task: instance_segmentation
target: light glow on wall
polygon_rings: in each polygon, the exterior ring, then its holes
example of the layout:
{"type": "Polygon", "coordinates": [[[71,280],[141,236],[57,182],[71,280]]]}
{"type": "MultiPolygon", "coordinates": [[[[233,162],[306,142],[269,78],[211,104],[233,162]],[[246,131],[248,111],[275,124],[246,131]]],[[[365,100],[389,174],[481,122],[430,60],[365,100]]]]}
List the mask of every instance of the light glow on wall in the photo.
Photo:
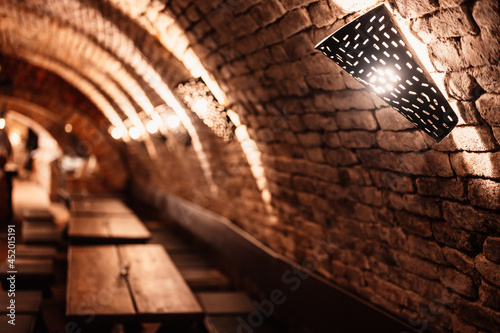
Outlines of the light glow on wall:
{"type": "Polygon", "coordinates": [[[141,132],[139,128],[135,127],[131,127],[129,130],[129,135],[132,139],[137,140],[141,137],[141,132]]]}
{"type": "Polygon", "coordinates": [[[0,129],[4,129],[6,124],[5,118],[0,118],[0,129]]]}
{"type": "Polygon", "coordinates": [[[159,129],[158,122],[154,120],[149,120],[146,125],[146,127],[147,131],[151,134],[153,134],[157,133],[159,129]]]}
{"type": "Polygon", "coordinates": [[[124,128],[120,127],[116,127],[112,128],[110,133],[113,138],[117,140],[122,138],[124,136],[125,132],[124,128]]]}

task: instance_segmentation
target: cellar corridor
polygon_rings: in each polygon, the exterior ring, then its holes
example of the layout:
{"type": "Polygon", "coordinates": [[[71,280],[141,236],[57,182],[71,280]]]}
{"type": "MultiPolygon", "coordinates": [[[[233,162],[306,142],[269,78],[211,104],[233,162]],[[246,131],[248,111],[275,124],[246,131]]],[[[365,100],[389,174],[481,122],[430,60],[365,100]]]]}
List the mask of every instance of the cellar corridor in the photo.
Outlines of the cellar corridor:
{"type": "Polygon", "coordinates": [[[0,332],[53,333],[107,332],[251,333],[264,332],[402,333],[407,332],[498,333],[500,324],[500,16],[498,0],[1,0],[0,5],[0,282],[0,332]]]}

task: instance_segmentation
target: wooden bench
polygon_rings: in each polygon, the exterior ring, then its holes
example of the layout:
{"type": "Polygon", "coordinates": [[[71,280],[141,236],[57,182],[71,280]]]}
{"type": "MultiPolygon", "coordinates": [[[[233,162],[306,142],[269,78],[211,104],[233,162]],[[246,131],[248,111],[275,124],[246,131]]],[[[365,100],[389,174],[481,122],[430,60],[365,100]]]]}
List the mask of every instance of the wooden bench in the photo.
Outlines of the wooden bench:
{"type": "Polygon", "coordinates": [[[242,292],[198,292],[196,295],[206,315],[227,315],[246,314],[254,311],[258,311],[256,307],[252,303],[252,301],[246,293],[242,292]]]}
{"type": "Polygon", "coordinates": [[[3,333],[31,333],[35,332],[36,316],[34,315],[26,315],[16,314],[15,326],[8,323],[8,321],[11,319],[5,315],[0,315],[0,331],[3,333]]]}
{"type": "MultiPolygon", "coordinates": [[[[35,315],[39,313],[41,308],[42,298],[42,291],[15,291],[15,296],[11,299],[15,299],[15,308],[16,314],[31,314],[35,315]]],[[[11,298],[8,297],[8,293],[4,291],[0,291],[0,304],[2,304],[2,307],[0,307],[0,314],[8,314],[8,309],[6,308],[9,303],[11,298]]]]}
{"type": "Polygon", "coordinates": [[[57,252],[55,247],[51,246],[42,246],[32,245],[20,244],[16,246],[16,257],[21,258],[44,259],[52,259],[56,256],[57,252]]]}
{"type": "Polygon", "coordinates": [[[110,243],[114,244],[121,243],[144,243],[151,238],[151,234],[140,220],[134,214],[121,215],[89,216],[80,216],[71,218],[69,222],[68,235],[72,243],[83,243],[87,244],[104,243],[110,243]]]}
{"type": "Polygon", "coordinates": [[[203,316],[203,311],[196,298],[161,245],[153,244],[135,244],[133,245],[70,246],[68,253],[68,276],[66,310],[66,314],[70,320],[81,321],[95,315],[93,322],[98,323],[113,321],[118,322],[129,322],[133,321],[150,322],[189,322],[201,320],[203,316]]]}
{"type": "MultiPolygon", "coordinates": [[[[16,276],[16,289],[27,288],[34,288],[45,287],[52,281],[54,270],[53,261],[50,259],[36,259],[16,258],[14,271],[17,271],[16,276]]],[[[2,284],[4,288],[8,286],[8,281],[6,278],[10,275],[7,271],[12,271],[9,267],[9,263],[5,261],[0,266],[0,279],[2,279],[2,284]]]]}
{"type": "Polygon", "coordinates": [[[205,318],[204,323],[208,333],[218,333],[241,332],[264,333],[280,333],[285,331],[277,328],[272,325],[267,321],[264,321],[261,325],[257,325],[254,327],[248,322],[246,316],[210,316],[205,318]]]}
{"type": "Polygon", "coordinates": [[[123,203],[124,202],[117,198],[91,198],[75,199],[71,201],[71,213],[74,215],[90,215],[113,214],[133,214],[132,210],[123,203]]]}
{"type": "Polygon", "coordinates": [[[53,215],[50,211],[49,209],[37,209],[27,208],[23,210],[22,214],[23,220],[36,222],[37,221],[44,221],[53,222],[53,215]]]}
{"type": "Polygon", "coordinates": [[[231,286],[229,280],[221,272],[216,269],[212,268],[202,268],[184,267],[180,267],[179,270],[183,277],[186,281],[190,288],[195,291],[228,290],[231,286]]]}
{"type": "Polygon", "coordinates": [[[23,221],[21,230],[22,234],[22,239],[24,243],[29,244],[54,244],[62,242],[62,233],[53,222],[33,222],[23,221]]]}
{"type": "Polygon", "coordinates": [[[179,268],[208,268],[212,266],[206,259],[201,256],[197,254],[191,253],[172,253],[170,255],[175,265],[179,268]]]}

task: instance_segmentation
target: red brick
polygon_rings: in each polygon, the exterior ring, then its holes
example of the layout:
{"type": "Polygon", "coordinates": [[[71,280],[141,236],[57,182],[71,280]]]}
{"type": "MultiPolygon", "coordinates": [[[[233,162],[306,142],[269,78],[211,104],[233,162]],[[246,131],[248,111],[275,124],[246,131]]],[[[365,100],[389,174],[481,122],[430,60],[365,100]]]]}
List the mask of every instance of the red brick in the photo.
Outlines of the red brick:
{"type": "Polygon", "coordinates": [[[479,291],[480,300],[482,305],[487,307],[496,311],[500,311],[500,289],[491,285],[484,281],[482,281],[479,291]]]}
{"type": "Polygon", "coordinates": [[[440,243],[446,244],[447,246],[469,252],[476,252],[481,249],[481,246],[484,240],[484,236],[481,234],[463,230],[453,228],[446,223],[436,221],[431,224],[432,227],[434,238],[440,243]]]}
{"type": "Polygon", "coordinates": [[[444,247],[442,250],[445,257],[448,262],[455,267],[461,272],[468,275],[473,276],[477,274],[474,267],[474,258],[456,249],[448,247],[444,247]]]}
{"type": "Polygon", "coordinates": [[[386,169],[394,171],[398,171],[400,167],[400,163],[398,157],[395,153],[388,152],[381,150],[372,149],[368,150],[360,150],[358,153],[359,157],[362,162],[364,166],[371,168],[386,169]]]}
{"type": "Polygon", "coordinates": [[[457,7],[441,10],[430,16],[429,21],[433,35],[437,37],[458,37],[475,32],[476,27],[466,6],[457,7]]]}
{"type": "Polygon", "coordinates": [[[422,16],[425,14],[435,11],[438,7],[437,2],[432,0],[425,0],[416,2],[409,0],[405,0],[397,2],[397,8],[401,14],[405,18],[410,18],[422,16]]]}
{"type": "Polygon", "coordinates": [[[412,179],[402,174],[393,173],[388,171],[383,171],[373,170],[369,172],[376,186],[384,188],[388,188],[395,192],[410,193],[415,192],[415,186],[412,179]]]}
{"type": "Polygon", "coordinates": [[[393,131],[397,131],[401,130],[412,129],[416,127],[398,112],[392,108],[388,107],[384,107],[375,111],[375,115],[379,125],[382,130],[393,131]]]}
{"type": "Polygon", "coordinates": [[[500,237],[497,237],[491,236],[486,239],[483,247],[484,251],[484,254],[488,260],[492,261],[496,263],[500,264],[500,237]]]}
{"type": "Polygon", "coordinates": [[[443,203],[443,214],[444,218],[451,226],[471,231],[487,232],[491,232],[491,230],[500,230],[500,226],[496,222],[500,220],[500,214],[490,212],[474,208],[468,205],[447,201],[443,203]]]}
{"type": "Polygon", "coordinates": [[[330,9],[330,7],[326,1],[322,1],[317,3],[311,4],[308,8],[309,13],[312,21],[316,28],[320,28],[329,25],[333,24],[336,20],[339,13],[334,11],[330,9]]]}
{"type": "Polygon", "coordinates": [[[423,178],[419,178],[415,181],[418,189],[418,193],[423,195],[460,200],[466,200],[466,192],[465,181],[461,179],[451,178],[453,179],[434,178],[427,177],[423,178]]]}
{"type": "Polygon", "coordinates": [[[351,150],[343,148],[339,148],[341,149],[326,150],[325,153],[325,157],[329,164],[337,166],[342,166],[353,165],[358,163],[358,159],[356,155],[351,150]]]}
{"type": "Polygon", "coordinates": [[[472,303],[467,301],[458,299],[454,307],[455,307],[457,316],[467,322],[488,330],[490,330],[500,326],[500,314],[494,311],[483,307],[476,303],[472,303]]]}
{"type": "Polygon", "coordinates": [[[475,153],[463,152],[450,155],[452,163],[454,169],[459,176],[467,176],[471,175],[475,176],[491,178],[500,178],[500,170],[494,166],[500,164],[500,153],[475,153]]]}
{"type": "Polygon", "coordinates": [[[428,147],[424,139],[422,132],[418,131],[406,132],[379,131],[377,134],[377,141],[380,148],[391,151],[400,151],[404,152],[413,151],[417,151],[425,149],[428,147]]]}
{"type": "Polygon", "coordinates": [[[441,249],[439,245],[432,241],[425,240],[421,238],[409,235],[407,244],[409,253],[413,254],[427,260],[440,264],[446,263],[441,249]]]}
{"type": "Polygon", "coordinates": [[[286,12],[280,1],[276,0],[268,0],[262,2],[258,5],[252,8],[251,13],[255,21],[262,27],[266,26],[272,23],[284,15],[286,12]]]}
{"type": "Polygon", "coordinates": [[[468,192],[469,199],[472,203],[474,205],[491,209],[496,210],[500,209],[500,182],[490,180],[478,179],[472,179],[468,181],[468,186],[469,194],[468,192]]]}
{"type": "Polygon", "coordinates": [[[488,260],[482,253],[475,258],[475,266],[478,271],[484,278],[497,287],[500,287],[500,265],[488,260]]]}
{"type": "Polygon", "coordinates": [[[348,111],[346,112],[340,112],[336,113],[336,119],[338,126],[342,129],[356,129],[373,130],[377,128],[377,123],[371,111],[348,111]]]}
{"type": "Polygon", "coordinates": [[[347,148],[369,148],[376,145],[375,134],[365,131],[351,131],[347,132],[341,131],[339,134],[342,145],[347,148]]]}
{"type": "Polygon", "coordinates": [[[427,151],[429,152],[401,154],[399,157],[402,171],[408,173],[416,175],[433,176],[450,177],[454,175],[448,155],[434,151],[427,151]]]}
{"type": "Polygon", "coordinates": [[[464,55],[463,55],[460,42],[453,40],[448,40],[444,41],[440,41],[433,43],[429,45],[430,56],[434,66],[439,71],[445,72],[450,71],[456,71],[467,68],[470,63],[464,55]]]}
{"type": "Polygon", "coordinates": [[[500,95],[492,94],[483,94],[476,102],[477,109],[482,117],[492,126],[500,126],[500,114],[496,111],[500,109],[500,95]]]}
{"type": "Polygon", "coordinates": [[[477,288],[473,280],[468,276],[463,274],[458,271],[451,268],[441,267],[440,268],[439,272],[441,283],[442,281],[443,285],[449,288],[453,291],[462,295],[473,298],[477,296],[477,288]]]}
{"type": "MultiPolygon", "coordinates": [[[[282,31],[285,38],[289,37],[306,28],[310,27],[312,24],[309,17],[307,10],[303,8],[301,8],[289,12],[282,18],[278,25],[280,30],[282,31]]],[[[284,4],[286,9],[286,4],[284,4]]]]}
{"type": "Polygon", "coordinates": [[[403,211],[400,211],[396,213],[397,220],[400,226],[407,232],[418,236],[425,237],[430,237],[432,234],[431,226],[429,218],[417,216],[408,213],[403,211]]]}
{"type": "Polygon", "coordinates": [[[437,218],[441,217],[441,202],[433,198],[422,197],[417,195],[411,194],[406,194],[403,196],[405,209],[410,212],[420,215],[432,217],[437,218]]]}

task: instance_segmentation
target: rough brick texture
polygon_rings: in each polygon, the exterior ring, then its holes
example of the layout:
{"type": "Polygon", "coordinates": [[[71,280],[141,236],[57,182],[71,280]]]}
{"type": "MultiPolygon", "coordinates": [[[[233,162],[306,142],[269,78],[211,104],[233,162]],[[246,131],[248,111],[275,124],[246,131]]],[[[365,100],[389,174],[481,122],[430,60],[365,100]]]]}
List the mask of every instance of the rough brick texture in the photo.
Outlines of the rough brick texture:
{"type": "MultiPolygon", "coordinates": [[[[20,73],[14,86],[2,85],[2,94],[39,104],[58,115],[90,117],[90,125],[79,128],[81,136],[104,118],[98,95],[127,122],[133,112],[144,118],[144,99],[154,106],[167,103],[164,91],[200,73],[192,53],[226,93],[226,106],[239,116],[237,139],[225,145],[193,113],[187,113],[200,145],[184,146],[168,133],[166,142],[155,136],[150,140],[159,158],[148,157],[146,142],[117,143],[106,136],[107,146],[102,148],[100,157],[125,158],[126,164],[115,164],[130,174],[131,189],[135,197],[164,210],[165,193],[177,195],[223,215],[273,249],[299,263],[309,256],[317,239],[328,239],[336,250],[318,274],[419,329],[423,323],[432,332],[495,332],[500,324],[499,300],[500,174],[500,93],[498,60],[500,52],[498,2],[494,0],[393,0],[387,2],[397,14],[409,20],[412,32],[426,44],[431,62],[440,76],[452,105],[460,116],[460,127],[437,145],[394,110],[368,92],[331,61],[313,49],[315,44],[377,1],[255,0],[225,1],[205,0],[142,1],[131,6],[122,1],[70,0],[43,7],[34,1],[7,1],[0,5],[6,23],[0,27],[2,52],[39,67],[37,71],[24,73],[22,66],[12,67],[20,73]],[[63,81],[53,85],[59,93],[48,94],[47,70],[55,72],[93,101],[84,100],[80,93],[66,89],[63,81]],[[16,16],[12,11],[34,20],[28,25],[16,16]],[[428,310],[443,304],[431,317],[428,310]],[[160,74],[161,82],[152,74],[151,70],[160,74]],[[30,34],[30,26],[41,34],[30,34]]],[[[103,162],[110,178],[112,162],[103,162]]]]}

